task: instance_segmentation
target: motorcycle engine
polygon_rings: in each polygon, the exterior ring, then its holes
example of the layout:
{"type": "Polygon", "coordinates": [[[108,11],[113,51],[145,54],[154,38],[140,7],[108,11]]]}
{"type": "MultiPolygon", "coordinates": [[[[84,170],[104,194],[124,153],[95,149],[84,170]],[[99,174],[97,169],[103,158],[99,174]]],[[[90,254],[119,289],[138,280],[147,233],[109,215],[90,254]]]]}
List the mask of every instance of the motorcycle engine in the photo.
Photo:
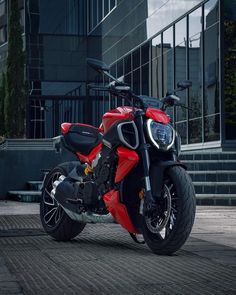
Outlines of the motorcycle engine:
{"type": "Polygon", "coordinates": [[[116,168],[117,158],[115,154],[112,150],[107,147],[104,146],[100,154],[99,153],[95,159],[94,159],[92,164],[94,181],[97,185],[98,191],[100,196],[104,195],[105,193],[113,188],[114,184],[115,170],[116,168]]]}
{"type": "Polygon", "coordinates": [[[75,172],[72,171],[70,174],[61,181],[57,181],[55,185],[55,199],[64,207],[71,211],[79,213],[85,211],[90,210],[97,213],[103,213],[107,210],[102,199],[102,197],[105,193],[113,188],[114,184],[114,179],[116,164],[116,157],[114,153],[108,147],[104,147],[101,152],[94,160],[92,164],[92,169],[93,173],[84,174],[84,166],[78,166],[75,172]]]}

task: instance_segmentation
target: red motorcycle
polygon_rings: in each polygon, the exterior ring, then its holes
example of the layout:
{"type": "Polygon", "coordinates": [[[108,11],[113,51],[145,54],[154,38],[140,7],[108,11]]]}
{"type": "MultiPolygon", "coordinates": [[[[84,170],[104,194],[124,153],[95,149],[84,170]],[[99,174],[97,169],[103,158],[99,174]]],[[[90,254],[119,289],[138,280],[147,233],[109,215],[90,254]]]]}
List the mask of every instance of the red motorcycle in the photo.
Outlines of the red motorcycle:
{"type": "Polygon", "coordinates": [[[168,107],[179,106],[184,107],[176,93],[191,86],[191,81],[184,81],[178,84],[178,88],[160,100],[146,96],[138,96],[133,93],[129,86],[113,77],[109,72],[109,67],[103,62],[93,59],[87,59],[88,64],[97,71],[109,77],[113,81],[105,86],[88,85],[94,90],[107,91],[113,96],[119,97],[128,102],[128,106],[121,106],[107,112],[103,115],[101,124],[99,128],[84,124],[76,123],[65,123],[61,125],[63,142],[65,147],[76,155],[79,161],[64,163],[56,167],[49,172],[44,182],[40,210],[41,221],[46,232],[56,240],[64,241],[69,240],[81,233],[87,223],[118,223],[129,232],[134,241],[142,243],[146,242],[150,249],[157,254],[170,254],[180,249],[190,234],[194,221],[196,204],[194,187],[185,167],[178,159],[180,153],[181,141],[179,136],[170,123],[170,118],[165,112],[168,107]],[[139,234],[143,234],[143,241],[138,240],[139,234]]]}

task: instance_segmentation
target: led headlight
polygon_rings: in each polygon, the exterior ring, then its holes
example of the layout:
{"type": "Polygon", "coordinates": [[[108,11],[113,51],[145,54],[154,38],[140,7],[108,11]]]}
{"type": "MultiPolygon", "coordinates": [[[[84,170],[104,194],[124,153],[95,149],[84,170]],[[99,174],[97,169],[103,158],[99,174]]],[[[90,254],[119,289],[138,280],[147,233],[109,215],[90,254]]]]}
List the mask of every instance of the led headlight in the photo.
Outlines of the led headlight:
{"type": "Polygon", "coordinates": [[[149,137],[152,143],[159,149],[167,151],[168,150],[173,146],[175,139],[175,132],[173,128],[169,125],[167,124],[163,124],[156,122],[151,119],[148,119],[147,122],[147,129],[149,137]]]}

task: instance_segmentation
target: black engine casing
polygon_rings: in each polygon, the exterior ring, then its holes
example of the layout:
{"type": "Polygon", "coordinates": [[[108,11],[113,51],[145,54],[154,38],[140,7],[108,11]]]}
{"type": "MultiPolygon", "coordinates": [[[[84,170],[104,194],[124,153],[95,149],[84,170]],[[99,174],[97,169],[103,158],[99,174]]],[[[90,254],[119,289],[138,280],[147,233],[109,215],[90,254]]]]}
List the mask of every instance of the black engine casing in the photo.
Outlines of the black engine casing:
{"type": "Polygon", "coordinates": [[[86,208],[91,206],[95,206],[98,201],[98,195],[97,186],[93,181],[81,182],[76,182],[68,178],[66,178],[61,183],[60,182],[56,188],[55,198],[59,204],[68,209],[75,212],[78,212],[78,209],[86,208]]]}

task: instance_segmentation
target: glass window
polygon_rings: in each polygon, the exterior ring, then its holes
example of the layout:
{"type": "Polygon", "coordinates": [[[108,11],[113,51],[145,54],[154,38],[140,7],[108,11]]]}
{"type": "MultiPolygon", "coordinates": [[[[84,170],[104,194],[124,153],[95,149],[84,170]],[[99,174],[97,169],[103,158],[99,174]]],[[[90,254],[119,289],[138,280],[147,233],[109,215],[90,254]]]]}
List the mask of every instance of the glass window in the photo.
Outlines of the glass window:
{"type": "MultiPolygon", "coordinates": [[[[186,65],[186,56],[187,52],[186,48],[187,44],[186,43],[187,37],[186,33],[187,27],[186,18],[185,18],[181,20],[175,25],[175,67],[176,83],[180,81],[186,80],[187,76],[186,65]]],[[[176,114],[176,119],[177,121],[181,121],[186,119],[187,115],[186,109],[184,109],[179,107],[178,106],[176,114]]],[[[187,91],[182,91],[180,94],[181,99],[181,103],[187,105],[187,91]]]]}
{"type": "Polygon", "coordinates": [[[98,0],[97,6],[98,4],[97,8],[98,6],[98,22],[100,22],[102,20],[103,16],[103,8],[102,1],[100,1],[98,0]]]}
{"type": "Polygon", "coordinates": [[[124,67],[125,73],[129,73],[131,70],[131,55],[130,54],[124,58],[124,67]]]}
{"type": "Polygon", "coordinates": [[[206,142],[212,141],[216,141],[220,139],[220,128],[219,119],[219,115],[214,115],[212,116],[208,116],[204,118],[204,126],[205,124],[204,137],[206,138],[204,138],[206,142]]]}
{"type": "Polygon", "coordinates": [[[40,21],[39,14],[30,14],[30,18],[29,16],[30,20],[29,18],[30,23],[29,28],[30,26],[30,33],[37,33],[35,34],[39,33],[39,25],[40,21]]]}
{"type": "Polygon", "coordinates": [[[115,7],[116,3],[116,0],[110,0],[110,10],[111,10],[115,7]]]}
{"type": "Polygon", "coordinates": [[[34,13],[39,13],[39,1],[37,0],[30,0],[32,1],[27,1],[27,2],[29,6],[29,12],[34,13]]]}
{"type": "Polygon", "coordinates": [[[147,65],[142,66],[142,89],[141,93],[145,95],[149,95],[149,64],[145,64],[147,65]]]}
{"type": "Polygon", "coordinates": [[[89,0],[88,3],[88,14],[89,26],[88,30],[91,31],[93,27],[93,22],[92,24],[93,17],[92,15],[93,11],[92,4],[92,0],[89,0]]]}
{"type": "Polygon", "coordinates": [[[109,0],[103,0],[104,2],[104,18],[109,12],[109,0]]]}
{"type": "Polygon", "coordinates": [[[186,121],[182,122],[176,123],[176,129],[179,134],[181,138],[181,144],[187,144],[187,122],[186,121]]]}
{"type": "Polygon", "coordinates": [[[205,46],[204,55],[205,65],[204,69],[205,73],[205,91],[204,96],[205,106],[205,115],[215,114],[219,112],[219,38],[219,26],[216,22],[218,18],[218,2],[214,0],[207,2],[205,9],[205,25],[204,38],[205,46]]]}
{"type": "Polygon", "coordinates": [[[2,44],[6,42],[7,37],[6,32],[7,34],[6,26],[2,27],[0,29],[0,44],[2,44]]]}
{"type": "Polygon", "coordinates": [[[139,67],[140,65],[140,48],[136,49],[132,54],[132,62],[133,70],[139,67]]]}
{"type": "Polygon", "coordinates": [[[129,75],[125,75],[124,78],[124,82],[130,86],[131,86],[131,74],[127,74],[129,75]]]}
{"type": "Polygon", "coordinates": [[[93,15],[93,28],[96,27],[96,26],[98,22],[98,13],[97,0],[93,0],[93,7],[92,5],[93,9],[92,7],[93,15]]]}
{"type": "Polygon", "coordinates": [[[224,61],[224,86],[225,84],[224,90],[225,102],[224,100],[225,106],[225,132],[226,140],[236,140],[236,1],[224,1],[224,54],[225,52],[224,61]]]}
{"type": "MultiPolygon", "coordinates": [[[[189,16],[189,78],[192,82],[192,86],[189,90],[189,106],[193,110],[189,112],[189,118],[194,118],[202,116],[202,45],[203,41],[202,36],[202,7],[192,12],[189,16]]],[[[200,120],[199,123],[201,125],[200,120]]]]}
{"type": "Polygon", "coordinates": [[[119,61],[118,60],[117,67],[117,77],[119,77],[123,76],[123,59],[119,61]]]}
{"type": "Polygon", "coordinates": [[[153,39],[151,44],[152,64],[152,96],[159,98],[162,97],[162,48],[161,35],[159,35],[153,39]]]}
{"type": "Polygon", "coordinates": [[[150,44],[149,42],[147,43],[141,47],[141,63],[142,65],[148,62],[149,62],[149,54],[150,44]]]}
{"type": "Polygon", "coordinates": [[[140,95],[140,70],[138,69],[134,71],[133,74],[133,89],[134,93],[138,95],[139,93],[140,95]]]}
{"type": "Polygon", "coordinates": [[[188,124],[189,132],[189,144],[198,143],[202,142],[202,118],[199,119],[189,120],[189,126],[188,124]]]}
{"type": "Polygon", "coordinates": [[[218,0],[209,0],[209,1],[205,3],[204,8],[204,17],[205,15],[204,24],[204,28],[206,29],[215,24],[219,21],[219,14],[218,7],[219,5],[218,0]]]}
{"type": "Polygon", "coordinates": [[[174,65],[173,64],[173,27],[172,27],[167,30],[163,32],[163,80],[163,91],[162,95],[165,96],[167,92],[167,91],[171,91],[174,87],[173,82],[174,65]]]}
{"type": "Polygon", "coordinates": [[[6,1],[1,1],[0,4],[0,16],[4,15],[6,12],[6,1]]]}
{"type": "Polygon", "coordinates": [[[111,76],[112,74],[115,78],[116,76],[116,64],[112,65],[112,66],[110,70],[111,76]]]}

